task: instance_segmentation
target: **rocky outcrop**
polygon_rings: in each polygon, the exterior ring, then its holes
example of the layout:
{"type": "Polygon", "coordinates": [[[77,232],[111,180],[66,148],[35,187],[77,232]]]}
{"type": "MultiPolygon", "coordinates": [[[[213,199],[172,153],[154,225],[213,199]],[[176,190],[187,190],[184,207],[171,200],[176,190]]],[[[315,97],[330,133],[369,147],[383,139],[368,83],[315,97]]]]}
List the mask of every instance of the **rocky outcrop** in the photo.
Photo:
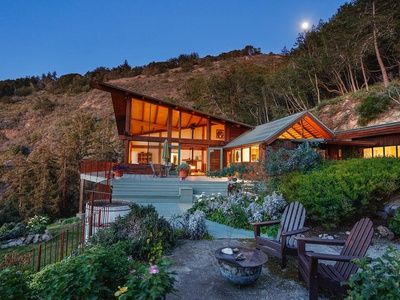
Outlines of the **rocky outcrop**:
{"type": "Polygon", "coordinates": [[[20,246],[31,244],[36,244],[41,242],[45,242],[51,239],[51,234],[50,234],[47,229],[44,234],[30,234],[25,237],[21,237],[13,239],[7,240],[0,245],[0,248],[4,249],[5,248],[20,246]]]}

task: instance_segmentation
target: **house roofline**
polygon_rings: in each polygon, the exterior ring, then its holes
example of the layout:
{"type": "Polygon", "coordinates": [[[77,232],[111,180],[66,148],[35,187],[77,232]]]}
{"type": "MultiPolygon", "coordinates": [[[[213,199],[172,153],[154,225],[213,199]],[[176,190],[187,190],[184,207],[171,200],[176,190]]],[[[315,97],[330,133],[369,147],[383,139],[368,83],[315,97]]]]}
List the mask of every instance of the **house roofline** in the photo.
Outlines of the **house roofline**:
{"type": "Polygon", "coordinates": [[[230,123],[251,129],[255,126],[225,118],[220,117],[207,113],[185,106],[161,99],[143,94],[130,90],[107,83],[95,80],[90,82],[91,88],[97,89],[108,92],[113,93],[123,94],[124,96],[146,101],[151,103],[173,108],[190,113],[203,116],[203,117],[230,123]]]}

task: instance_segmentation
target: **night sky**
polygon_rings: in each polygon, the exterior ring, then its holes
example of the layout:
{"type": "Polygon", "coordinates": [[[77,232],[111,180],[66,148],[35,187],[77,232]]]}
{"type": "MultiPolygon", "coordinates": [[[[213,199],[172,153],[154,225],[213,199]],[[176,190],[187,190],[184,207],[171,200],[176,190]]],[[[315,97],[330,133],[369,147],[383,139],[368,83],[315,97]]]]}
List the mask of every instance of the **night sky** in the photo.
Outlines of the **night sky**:
{"type": "Polygon", "coordinates": [[[281,51],[284,46],[291,48],[294,43],[304,21],[315,24],[321,19],[328,20],[346,0],[256,0],[246,1],[224,0],[172,1],[126,0],[114,1],[92,0],[44,1],[2,0],[0,4],[0,79],[10,79],[56,71],[58,75],[69,73],[82,73],[100,66],[111,67],[120,65],[126,58],[131,66],[141,65],[154,61],[160,61],[186,53],[197,52],[201,57],[209,54],[214,55],[251,45],[261,48],[264,53],[281,51]]]}

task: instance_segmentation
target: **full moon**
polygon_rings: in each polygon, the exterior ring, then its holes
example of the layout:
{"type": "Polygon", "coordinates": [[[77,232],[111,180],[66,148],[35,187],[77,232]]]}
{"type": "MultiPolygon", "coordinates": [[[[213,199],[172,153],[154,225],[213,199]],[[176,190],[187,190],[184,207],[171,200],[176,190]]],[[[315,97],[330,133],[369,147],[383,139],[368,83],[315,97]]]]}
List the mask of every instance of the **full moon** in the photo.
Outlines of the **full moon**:
{"type": "Polygon", "coordinates": [[[309,29],[310,27],[310,26],[309,22],[305,21],[304,20],[301,24],[301,29],[305,31],[309,29]]]}

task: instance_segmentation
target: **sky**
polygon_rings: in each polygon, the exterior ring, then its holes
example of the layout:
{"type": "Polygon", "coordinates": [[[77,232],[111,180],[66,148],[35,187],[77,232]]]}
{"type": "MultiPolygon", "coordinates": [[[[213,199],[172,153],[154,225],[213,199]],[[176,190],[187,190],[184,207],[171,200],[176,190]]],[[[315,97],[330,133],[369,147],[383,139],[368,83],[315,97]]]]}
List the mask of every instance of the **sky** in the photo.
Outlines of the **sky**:
{"type": "Polygon", "coordinates": [[[56,71],[58,76],[68,73],[79,73],[83,74],[100,66],[109,67],[117,66],[127,59],[131,66],[143,65],[153,61],[161,61],[187,53],[197,52],[201,56],[218,54],[251,45],[258,47],[265,53],[272,52],[279,53],[284,46],[292,48],[301,29],[301,23],[307,21],[311,24],[317,24],[320,19],[328,20],[346,0],[161,0],[30,0],[0,0],[0,80],[36,75],[56,71]]]}

